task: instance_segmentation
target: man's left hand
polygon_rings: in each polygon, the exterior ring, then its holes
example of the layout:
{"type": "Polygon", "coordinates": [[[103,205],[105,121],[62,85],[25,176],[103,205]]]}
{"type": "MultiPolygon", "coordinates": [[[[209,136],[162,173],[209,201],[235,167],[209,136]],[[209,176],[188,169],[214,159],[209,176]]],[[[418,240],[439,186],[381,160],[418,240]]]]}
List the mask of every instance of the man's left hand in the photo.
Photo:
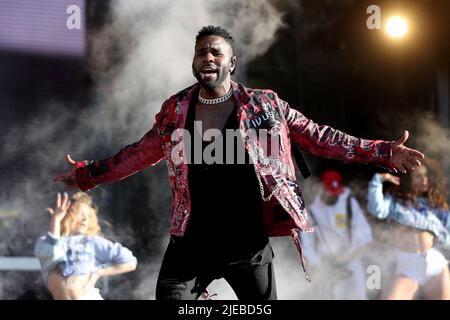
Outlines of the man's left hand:
{"type": "Polygon", "coordinates": [[[392,163],[396,170],[400,171],[401,173],[405,173],[409,172],[414,171],[415,167],[421,165],[420,159],[422,159],[425,157],[424,154],[416,150],[406,147],[404,144],[407,140],[409,136],[409,131],[404,131],[403,135],[399,140],[395,141],[392,147],[392,163]]]}

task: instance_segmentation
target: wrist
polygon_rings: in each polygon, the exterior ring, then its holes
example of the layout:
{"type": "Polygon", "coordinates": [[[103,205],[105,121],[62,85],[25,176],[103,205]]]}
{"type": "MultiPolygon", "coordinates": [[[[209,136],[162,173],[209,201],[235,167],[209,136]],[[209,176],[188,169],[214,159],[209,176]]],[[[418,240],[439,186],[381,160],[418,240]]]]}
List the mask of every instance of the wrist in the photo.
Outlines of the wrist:
{"type": "Polygon", "coordinates": [[[52,220],[50,226],[49,232],[56,238],[59,238],[60,236],[60,222],[58,221],[52,220]]]}
{"type": "Polygon", "coordinates": [[[105,269],[100,269],[94,272],[97,278],[99,278],[103,276],[104,276],[103,270],[105,269]]]}
{"type": "Polygon", "coordinates": [[[51,218],[51,223],[56,224],[58,224],[59,225],[63,219],[63,217],[59,217],[53,216],[51,218]]]}

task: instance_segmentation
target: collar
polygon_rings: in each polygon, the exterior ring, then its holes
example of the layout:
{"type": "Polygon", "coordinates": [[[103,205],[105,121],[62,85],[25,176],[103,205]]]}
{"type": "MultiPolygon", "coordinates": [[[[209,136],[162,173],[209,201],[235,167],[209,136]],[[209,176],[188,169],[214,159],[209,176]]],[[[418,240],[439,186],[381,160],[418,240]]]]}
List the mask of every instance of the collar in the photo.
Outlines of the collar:
{"type": "MultiPolygon", "coordinates": [[[[235,82],[231,80],[231,84],[233,92],[233,96],[239,107],[237,109],[238,118],[242,108],[246,108],[250,101],[250,97],[247,91],[249,91],[241,83],[235,82]]],[[[187,114],[191,99],[200,91],[200,85],[197,81],[197,83],[187,88],[180,93],[180,98],[179,103],[183,111],[183,127],[186,120],[187,114]]]]}

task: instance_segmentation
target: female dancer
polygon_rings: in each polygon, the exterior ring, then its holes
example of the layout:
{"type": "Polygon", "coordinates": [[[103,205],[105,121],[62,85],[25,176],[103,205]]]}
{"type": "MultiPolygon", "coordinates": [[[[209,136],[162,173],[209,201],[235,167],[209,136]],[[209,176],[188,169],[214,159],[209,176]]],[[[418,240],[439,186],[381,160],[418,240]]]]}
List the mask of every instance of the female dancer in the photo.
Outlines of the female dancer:
{"type": "Polygon", "coordinates": [[[95,287],[97,280],[104,276],[115,275],[135,270],[137,262],[131,251],[118,243],[114,243],[100,236],[100,228],[97,217],[97,211],[92,205],[92,198],[84,192],[77,192],[72,196],[70,202],[67,193],[62,196],[58,193],[55,208],[47,208],[51,216],[50,230],[46,235],[38,239],[35,248],[35,254],[41,262],[42,274],[45,282],[54,299],[61,300],[104,300],[95,287]]]}
{"type": "Polygon", "coordinates": [[[395,226],[392,228],[393,238],[398,247],[397,267],[395,277],[392,286],[385,296],[386,299],[413,299],[419,287],[423,286],[425,299],[450,299],[450,279],[447,259],[434,247],[437,245],[450,246],[450,236],[449,231],[450,223],[445,184],[441,168],[434,160],[424,159],[423,164],[411,173],[404,175],[400,178],[387,173],[374,175],[369,185],[368,204],[368,212],[380,219],[389,219],[395,222],[395,226]],[[389,182],[395,185],[392,194],[383,195],[383,182],[389,182]]]}

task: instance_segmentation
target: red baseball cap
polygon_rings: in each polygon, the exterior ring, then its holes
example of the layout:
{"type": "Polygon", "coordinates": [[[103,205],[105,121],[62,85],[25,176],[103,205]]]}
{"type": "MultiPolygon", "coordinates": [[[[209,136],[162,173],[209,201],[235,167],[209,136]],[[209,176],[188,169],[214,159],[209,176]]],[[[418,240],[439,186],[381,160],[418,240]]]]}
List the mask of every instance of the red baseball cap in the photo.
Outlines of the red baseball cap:
{"type": "Polygon", "coordinates": [[[334,196],[338,196],[340,194],[344,191],[344,188],[342,182],[342,177],[340,173],[334,170],[328,170],[324,172],[323,172],[320,178],[322,182],[324,190],[325,190],[327,194],[334,196]]]}

